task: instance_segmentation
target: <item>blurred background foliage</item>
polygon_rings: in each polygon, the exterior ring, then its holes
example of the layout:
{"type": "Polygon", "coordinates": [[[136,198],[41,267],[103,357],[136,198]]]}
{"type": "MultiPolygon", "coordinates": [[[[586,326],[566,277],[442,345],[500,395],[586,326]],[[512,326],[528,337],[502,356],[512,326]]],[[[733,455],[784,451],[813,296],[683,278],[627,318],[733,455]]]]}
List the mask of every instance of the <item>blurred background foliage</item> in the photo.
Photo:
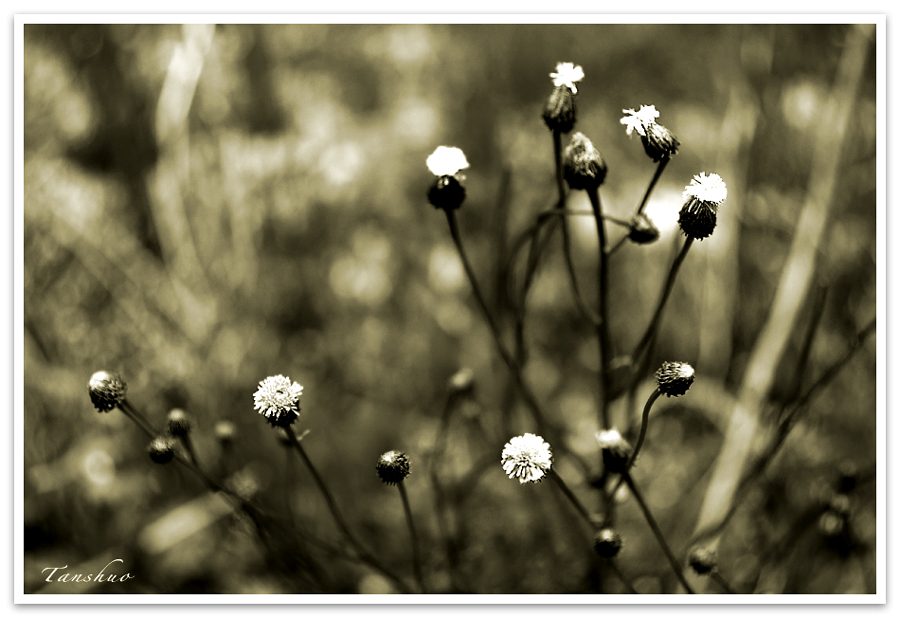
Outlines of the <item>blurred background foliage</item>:
{"type": "MultiPolygon", "coordinates": [[[[830,93],[847,25],[728,25],[28,25],[25,29],[25,592],[387,592],[391,585],[368,569],[289,543],[266,549],[243,519],[212,497],[184,467],[150,463],[144,437],[119,411],[98,415],[87,398],[86,381],[98,369],[119,370],[129,383],[129,400],[161,428],[168,409],[182,407],[196,420],[195,445],[203,466],[245,487],[268,513],[336,543],[334,524],[305,470],[251,406],[257,383],[268,375],[285,374],[305,386],[298,430],[360,537],[395,570],[411,577],[409,541],[398,496],[375,477],[374,461],[385,449],[405,449],[413,463],[407,486],[423,541],[426,576],[433,592],[592,592],[597,570],[584,527],[551,484],[521,486],[505,477],[499,463],[501,447],[513,434],[531,430],[469,289],[441,214],[426,204],[426,157],[440,144],[462,147],[471,163],[460,224],[480,278],[501,318],[509,321],[506,267],[514,237],[555,200],[552,141],[540,117],[557,61],[583,65],[577,128],[594,140],[611,169],[601,192],[607,213],[628,219],[654,171],[642,148],[619,124],[622,109],[654,104],[683,143],[648,204],[663,237],[651,246],[624,245],[612,258],[611,324],[617,354],[629,352],[646,326],[680,235],[676,225],[682,190],[696,172],[717,171],[730,187],[714,236],[693,247],[671,298],[651,367],[666,359],[692,362],[699,377],[687,397],[660,402],[636,475],[678,555],[685,552],[747,357],[767,316],[807,189],[815,134],[830,93]],[[45,586],[41,568],[64,565],[83,573],[119,557],[135,578],[123,584],[45,586]],[[447,379],[464,366],[474,372],[475,394],[447,405],[447,379]],[[234,421],[239,433],[232,452],[223,452],[212,433],[219,420],[234,421]],[[319,565],[320,579],[309,579],[299,554],[319,565]],[[431,473],[437,437],[445,443],[438,467],[431,473]]],[[[874,483],[853,490],[849,533],[828,537],[816,519],[842,466],[873,467],[875,446],[875,342],[870,340],[823,391],[730,523],[720,547],[722,570],[740,592],[872,592],[875,533],[874,483]]],[[[805,308],[770,394],[774,406],[840,358],[875,312],[875,64],[872,50],[848,129],[828,227],[818,255],[815,287],[828,293],[804,377],[794,372],[811,309],[805,308]]],[[[597,344],[573,303],[556,241],[529,297],[527,376],[553,417],[566,425],[570,449],[595,458],[597,344]]],[[[676,584],[635,505],[623,495],[618,524],[627,542],[619,563],[641,592],[670,592],[676,584]]],[[[575,261],[585,287],[594,281],[596,234],[589,216],[572,218],[575,261]]],[[[562,457],[557,468],[586,502],[595,504],[595,492],[562,457]]],[[[584,194],[572,194],[570,207],[589,208],[584,194]]],[[[624,397],[613,411],[626,424],[624,397]]],[[[625,232],[609,224],[613,243],[625,232]]]]}

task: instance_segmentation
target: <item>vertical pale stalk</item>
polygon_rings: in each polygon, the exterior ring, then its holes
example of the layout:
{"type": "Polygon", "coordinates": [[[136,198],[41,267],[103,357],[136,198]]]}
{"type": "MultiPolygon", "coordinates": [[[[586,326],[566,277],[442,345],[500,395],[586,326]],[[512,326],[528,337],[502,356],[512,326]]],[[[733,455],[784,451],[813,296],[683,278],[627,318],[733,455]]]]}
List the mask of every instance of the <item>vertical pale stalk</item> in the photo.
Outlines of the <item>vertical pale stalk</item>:
{"type": "Polygon", "coordinates": [[[400,481],[397,485],[402,501],[407,524],[410,532],[413,552],[413,563],[415,576],[420,589],[422,593],[426,593],[427,591],[424,581],[418,538],[414,524],[411,510],[404,482],[400,481]]]}

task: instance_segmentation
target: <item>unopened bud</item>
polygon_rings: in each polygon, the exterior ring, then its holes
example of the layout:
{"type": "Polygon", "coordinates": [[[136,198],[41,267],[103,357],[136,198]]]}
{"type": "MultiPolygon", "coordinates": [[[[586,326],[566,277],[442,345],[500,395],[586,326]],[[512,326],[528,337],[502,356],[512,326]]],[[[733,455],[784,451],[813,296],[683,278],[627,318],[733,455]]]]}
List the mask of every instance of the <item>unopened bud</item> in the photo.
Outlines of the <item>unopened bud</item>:
{"type": "Polygon", "coordinates": [[[619,553],[623,546],[623,540],[620,534],[611,528],[603,528],[595,534],[593,541],[593,547],[598,556],[607,559],[613,558],[619,553]]]}
{"type": "Polygon", "coordinates": [[[117,407],[124,401],[127,389],[126,383],[117,372],[98,371],[91,376],[88,386],[89,394],[92,402],[99,412],[108,412],[117,407]]]}
{"type": "Polygon", "coordinates": [[[152,441],[148,447],[148,452],[152,461],[159,464],[165,464],[171,461],[174,456],[174,442],[172,438],[168,436],[158,436],[152,441]]]}
{"type": "Polygon", "coordinates": [[[570,145],[565,149],[563,161],[563,172],[565,179],[572,190],[596,190],[603,182],[607,173],[607,167],[600,154],[587,137],[579,132],[573,135],[570,145]]]}
{"type": "Polygon", "coordinates": [[[661,367],[656,373],[658,389],[661,393],[670,396],[679,396],[685,394],[690,387],[694,380],[694,371],[690,364],[678,362],[664,362],[661,367]]]}
{"type": "Polygon", "coordinates": [[[392,450],[384,453],[380,456],[376,464],[376,473],[383,482],[389,485],[394,485],[403,481],[410,474],[410,462],[407,456],[401,451],[392,450]]]}
{"type": "Polygon", "coordinates": [[[637,244],[648,244],[656,241],[660,237],[660,232],[649,217],[644,212],[632,217],[628,238],[633,242],[637,244]]]}
{"type": "Polygon", "coordinates": [[[617,429],[611,429],[595,434],[602,452],[602,457],[605,469],[612,473],[623,474],[628,472],[628,463],[632,454],[633,450],[629,443],[622,437],[617,429]]]}
{"type": "Polygon", "coordinates": [[[183,409],[175,408],[168,413],[167,422],[167,427],[170,434],[177,437],[183,437],[188,435],[194,425],[183,409]]]}
{"type": "Polygon", "coordinates": [[[716,572],[718,568],[718,560],[715,551],[700,547],[695,547],[689,552],[688,561],[689,566],[699,575],[707,575],[716,572]]]}
{"type": "Polygon", "coordinates": [[[215,425],[214,432],[217,440],[223,445],[230,445],[233,441],[236,434],[236,428],[233,422],[229,421],[220,421],[215,425]]]}

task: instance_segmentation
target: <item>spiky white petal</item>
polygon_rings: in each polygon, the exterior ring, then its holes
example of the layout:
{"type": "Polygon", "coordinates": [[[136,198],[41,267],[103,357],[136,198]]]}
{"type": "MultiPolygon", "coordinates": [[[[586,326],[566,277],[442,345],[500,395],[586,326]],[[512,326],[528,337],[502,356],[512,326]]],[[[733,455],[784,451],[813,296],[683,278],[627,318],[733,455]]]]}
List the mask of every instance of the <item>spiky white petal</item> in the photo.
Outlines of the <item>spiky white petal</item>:
{"type": "Polygon", "coordinates": [[[620,123],[626,126],[626,133],[630,136],[633,131],[637,131],[641,136],[646,136],[646,130],[649,125],[655,123],[660,114],[656,109],[654,105],[647,106],[641,105],[640,110],[636,111],[633,109],[621,110],[627,115],[620,119],[620,123]]]}
{"type": "Polygon", "coordinates": [[[466,157],[461,149],[454,147],[439,146],[427,159],[426,163],[430,171],[437,176],[452,176],[456,174],[460,171],[469,167],[466,157]]]}
{"type": "Polygon", "coordinates": [[[570,62],[562,62],[557,64],[556,71],[550,74],[553,79],[554,86],[557,87],[564,85],[570,89],[573,94],[577,93],[575,82],[581,81],[584,77],[584,73],[582,67],[570,62]]]}
{"type": "Polygon", "coordinates": [[[552,454],[549,445],[541,437],[527,433],[522,436],[514,437],[506,444],[502,453],[501,461],[504,470],[511,479],[518,479],[520,483],[533,482],[538,482],[545,476],[552,466],[552,454]]]}
{"type": "Polygon", "coordinates": [[[719,205],[727,198],[727,189],[724,180],[716,173],[707,174],[703,172],[694,176],[690,185],[686,186],[683,196],[684,201],[687,202],[693,199],[710,204],[719,205]]]}

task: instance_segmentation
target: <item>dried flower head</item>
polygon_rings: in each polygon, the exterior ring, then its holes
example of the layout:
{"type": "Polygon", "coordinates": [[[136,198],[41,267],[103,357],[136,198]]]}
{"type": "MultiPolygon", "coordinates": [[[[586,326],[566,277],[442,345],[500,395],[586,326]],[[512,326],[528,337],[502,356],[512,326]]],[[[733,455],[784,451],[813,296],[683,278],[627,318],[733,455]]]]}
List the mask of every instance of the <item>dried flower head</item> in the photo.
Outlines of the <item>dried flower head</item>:
{"type": "Polygon", "coordinates": [[[530,482],[534,483],[542,480],[552,467],[552,455],[550,447],[541,437],[527,432],[524,436],[513,437],[505,446],[500,459],[504,470],[510,479],[518,479],[520,483],[530,482]]]}
{"type": "Polygon", "coordinates": [[[683,196],[684,203],[679,216],[679,224],[684,234],[691,238],[701,240],[711,235],[716,225],[718,207],[723,203],[727,196],[727,189],[724,181],[717,173],[707,174],[705,172],[694,176],[690,185],[686,186],[683,196]]]}
{"type": "Polygon", "coordinates": [[[550,73],[550,77],[553,78],[554,87],[559,87],[564,86],[570,89],[574,93],[578,94],[575,82],[581,81],[584,77],[584,73],[582,67],[570,62],[562,62],[557,64],[555,72],[550,73]]]}
{"type": "Polygon", "coordinates": [[[625,474],[628,470],[628,463],[633,451],[631,445],[625,440],[617,429],[613,429],[602,431],[595,434],[602,452],[602,456],[605,468],[612,473],[625,474]]]}
{"type": "Polygon", "coordinates": [[[694,380],[694,370],[690,364],[678,362],[667,362],[663,363],[661,367],[656,373],[657,385],[660,392],[668,396],[679,396],[685,394],[690,387],[694,380]]]}
{"type": "Polygon", "coordinates": [[[607,167],[600,154],[587,137],[579,132],[573,135],[570,144],[565,150],[563,160],[563,172],[566,180],[572,190],[596,190],[603,182],[607,173],[607,167]]]}
{"type": "Polygon", "coordinates": [[[600,530],[594,535],[593,544],[594,551],[602,558],[610,559],[618,555],[624,544],[622,536],[615,530],[607,527],[600,530]]]}
{"type": "Polygon", "coordinates": [[[127,385],[117,372],[98,371],[91,376],[88,385],[89,394],[92,402],[99,412],[108,412],[117,407],[124,401],[127,389],[127,385]]]}
{"type": "Polygon", "coordinates": [[[465,178],[458,172],[469,167],[469,165],[463,152],[459,148],[440,146],[426,160],[427,167],[437,177],[428,192],[428,200],[434,207],[449,210],[459,208],[466,197],[466,192],[460,181],[465,178]]]}
{"type": "Polygon", "coordinates": [[[715,551],[698,546],[691,549],[689,553],[688,560],[689,566],[699,575],[708,575],[718,571],[718,559],[715,551]]]}
{"type": "Polygon", "coordinates": [[[403,481],[410,473],[410,462],[405,453],[396,450],[392,450],[384,453],[379,457],[376,463],[376,472],[379,478],[385,483],[389,485],[394,485],[403,481]]]}
{"type": "Polygon", "coordinates": [[[148,446],[148,452],[152,461],[159,464],[165,464],[171,461],[174,456],[174,440],[169,436],[162,435],[155,438],[148,446]]]}
{"type": "Polygon", "coordinates": [[[194,425],[183,409],[175,408],[168,413],[167,420],[167,426],[169,433],[176,437],[180,437],[188,435],[194,425]]]}
{"type": "Polygon", "coordinates": [[[673,133],[655,121],[660,115],[653,105],[647,106],[642,105],[639,111],[630,109],[622,111],[627,115],[620,119],[620,123],[625,125],[627,135],[631,136],[633,132],[637,132],[640,136],[646,153],[656,162],[667,159],[676,154],[680,143],[673,133]]]}
{"type": "Polygon", "coordinates": [[[274,426],[285,428],[289,426],[296,420],[300,411],[299,400],[304,388],[283,375],[271,376],[260,382],[257,390],[254,395],[254,408],[261,414],[265,416],[267,421],[274,426]]]}
{"type": "Polygon", "coordinates": [[[648,244],[656,241],[660,237],[660,232],[646,213],[639,213],[631,219],[628,239],[637,244],[648,244]]]}

